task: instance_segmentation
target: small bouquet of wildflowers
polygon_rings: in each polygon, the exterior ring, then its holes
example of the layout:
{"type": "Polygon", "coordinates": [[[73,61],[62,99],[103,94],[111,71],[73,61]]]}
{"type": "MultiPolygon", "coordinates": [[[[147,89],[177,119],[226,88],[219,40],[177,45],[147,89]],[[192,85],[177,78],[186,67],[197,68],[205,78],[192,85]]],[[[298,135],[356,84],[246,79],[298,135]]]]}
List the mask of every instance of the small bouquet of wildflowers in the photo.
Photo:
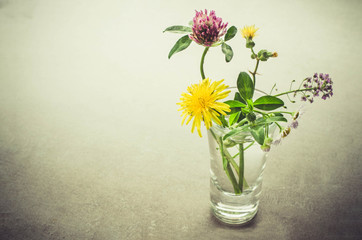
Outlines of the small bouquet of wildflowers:
{"type": "Polygon", "coordinates": [[[193,119],[191,133],[196,129],[201,138],[201,128],[202,121],[217,143],[221,157],[224,170],[233,187],[235,194],[240,194],[249,187],[244,175],[244,151],[254,144],[259,144],[263,151],[268,152],[273,144],[277,144],[293,130],[297,128],[300,115],[300,111],[292,112],[287,110],[282,97],[286,97],[293,103],[297,102],[291,98],[300,97],[301,101],[308,101],[312,103],[317,96],[325,100],[333,95],[332,80],[328,74],[315,74],[302,80],[297,88],[292,89],[293,80],[289,90],[278,94],[272,94],[275,86],[271,90],[269,94],[256,89],[256,79],[260,63],[278,57],[277,52],[271,52],[264,49],[256,51],[254,39],[258,29],[254,25],[241,28],[241,36],[246,40],[245,45],[251,52],[251,59],[256,62],[254,71],[240,72],[236,81],[237,90],[234,95],[232,100],[221,102],[231,93],[230,88],[223,84],[223,80],[213,81],[206,77],[204,71],[204,63],[205,57],[210,48],[220,47],[225,56],[226,63],[233,59],[233,49],[226,43],[235,37],[238,31],[235,26],[228,27],[228,23],[223,23],[222,19],[216,16],[214,11],[197,11],[191,26],[173,26],[166,28],[164,32],[186,34],[178,40],[169,53],[168,58],[170,58],[176,53],[184,50],[193,42],[205,48],[201,57],[200,68],[201,80],[187,88],[187,92],[183,93],[179,103],[183,118],[181,122],[187,124],[193,119]],[[238,153],[234,156],[230,155],[229,148],[238,146],[238,153]],[[280,130],[276,137],[272,133],[276,129],[280,130]],[[256,98],[256,91],[263,94],[256,98]],[[227,129],[228,131],[221,132],[216,129],[227,129]],[[237,156],[239,163],[234,160],[237,156]]]}

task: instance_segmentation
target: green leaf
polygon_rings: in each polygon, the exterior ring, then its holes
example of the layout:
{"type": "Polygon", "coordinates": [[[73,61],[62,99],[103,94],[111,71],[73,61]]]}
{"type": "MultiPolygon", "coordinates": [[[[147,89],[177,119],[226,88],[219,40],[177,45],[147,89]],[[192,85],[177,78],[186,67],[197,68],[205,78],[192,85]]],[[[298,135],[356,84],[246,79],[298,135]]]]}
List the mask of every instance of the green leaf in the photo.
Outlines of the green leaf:
{"type": "Polygon", "coordinates": [[[264,126],[259,126],[251,128],[251,133],[254,138],[256,141],[257,142],[261,145],[263,145],[265,136],[264,131],[264,126]]]}
{"type": "Polygon", "coordinates": [[[243,103],[239,101],[235,100],[230,100],[223,102],[227,104],[231,107],[230,108],[242,107],[246,107],[247,106],[243,103]]]}
{"type": "Polygon", "coordinates": [[[238,112],[236,112],[230,115],[229,120],[229,125],[231,126],[238,120],[241,113],[240,111],[238,112]]]}
{"type": "Polygon", "coordinates": [[[224,39],[224,41],[227,41],[231,39],[235,36],[237,32],[237,28],[234,26],[233,26],[228,29],[224,39]]]}
{"type": "Polygon", "coordinates": [[[272,116],[274,117],[265,118],[267,119],[260,118],[256,120],[256,124],[259,125],[263,125],[271,123],[280,121],[285,122],[287,122],[287,119],[282,116],[272,116]]]}
{"type": "Polygon", "coordinates": [[[221,122],[223,126],[224,127],[228,127],[229,126],[227,121],[226,120],[224,115],[221,115],[218,117],[221,122]]]}
{"type": "Polygon", "coordinates": [[[245,133],[243,134],[247,134],[249,130],[248,131],[249,125],[244,125],[240,127],[238,127],[232,130],[226,134],[224,135],[222,139],[225,141],[228,138],[237,134],[240,134],[238,135],[245,133]]]}
{"type": "Polygon", "coordinates": [[[266,123],[279,122],[277,121],[287,122],[288,120],[282,116],[275,116],[268,118],[264,121],[266,121],[266,123]]]}
{"type": "Polygon", "coordinates": [[[252,100],[253,99],[247,99],[247,101],[246,101],[248,105],[249,110],[253,111],[251,110],[253,110],[253,106],[254,104],[252,100]]]}
{"type": "Polygon", "coordinates": [[[225,43],[222,43],[222,51],[225,55],[225,60],[226,62],[230,62],[233,56],[233,51],[231,47],[225,43]]]}
{"type": "Polygon", "coordinates": [[[229,137],[240,132],[240,129],[238,128],[236,128],[232,130],[231,131],[224,135],[223,139],[224,141],[229,137]]]}
{"type": "Polygon", "coordinates": [[[245,72],[241,72],[238,77],[237,82],[237,86],[241,96],[245,101],[248,99],[252,99],[254,91],[254,87],[253,82],[248,73],[245,72]]]}
{"type": "Polygon", "coordinates": [[[268,111],[277,109],[278,108],[284,106],[284,102],[280,99],[276,97],[267,95],[269,96],[263,96],[254,101],[254,107],[259,109],[268,111]]]}
{"type": "Polygon", "coordinates": [[[172,55],[185,49],[190,45],[192,41],[189,37],[190,36],[186,35],[182,37],[175,43],[175,44],[169,53],[168,58],[170,59],[172,55]]]}
{"type": "Polygon", "coordinates": [[[166,28],[163,32],[164,34],[164,32],[181,33],[190,33],[192,32],[192,28],[191,27],[176,25],[177,26],[173,26],[166,28]]]}
{"type": "Polygon", "coordinates": [[[236,92],[234,98],[234,100],[236,100],[245,104],[246,106],[246,101],[242,98],[239,92],[236,92]]]}

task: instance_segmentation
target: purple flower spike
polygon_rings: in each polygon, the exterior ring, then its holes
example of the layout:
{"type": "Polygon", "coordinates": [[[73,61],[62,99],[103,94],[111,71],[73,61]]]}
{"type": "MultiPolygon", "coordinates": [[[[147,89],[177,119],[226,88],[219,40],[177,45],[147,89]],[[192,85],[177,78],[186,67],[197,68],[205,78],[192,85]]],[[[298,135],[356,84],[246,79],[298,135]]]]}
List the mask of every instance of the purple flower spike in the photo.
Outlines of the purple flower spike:
{"type": "Polygon", "coordinates": [[[196,15],[193,20],[192,34],[189,35],[190,39],[201,45],[208,47],[212,46],[215,43],[219,41],[220,37],[226,34],[227,30],[227,23],[223,23],[221,18],[216,17],[215,11],[211,11],[208,16],[207,10],[205,10],[205,13],[196,11],[196,15]]]}
{"type": "Polygon", "coordinates": [[[313,76],[313,82],[309,82],[310,77],[305,79],[306,82],[304,82],[303,87],[305,88],[303,92],[303,95],[301,99],[303,101],[307,101],[307,100],[311,103],[315,102],[314,101],[313,97],[317,97],[320,96],[324,100],[333,96],[333,82],[329,75],[330,74],[326,74],[320,73],[321,74],[315,73],[313,76]],[[306,93],[309,92],[313,95],[312,96],[306,93]]]}

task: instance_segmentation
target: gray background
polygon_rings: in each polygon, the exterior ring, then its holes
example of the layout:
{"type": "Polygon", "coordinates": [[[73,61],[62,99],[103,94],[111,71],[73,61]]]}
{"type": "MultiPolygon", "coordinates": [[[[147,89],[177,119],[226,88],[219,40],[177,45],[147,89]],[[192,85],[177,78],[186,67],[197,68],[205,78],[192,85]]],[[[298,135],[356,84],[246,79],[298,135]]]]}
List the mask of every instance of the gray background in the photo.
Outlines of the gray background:
{"type": "MultiPolygon", "coordinates": [[[[356,239],[361,238],[361,163],[360,150],[362,137],[361,126],[361,81],[362,1],[204,1],[94,1],[0,0],[0,239],[356,239]],[[161,33],[166,27],[179,24],[185,25],[193,18],[195,10],[216,9],[216,14],[237,28],[254,23],[259,29],[255,48],[279,52],[279,57],[260,65],[259,88],[267,90],[276,82],[279,89],[288,89],[291,79],[300,80],[316,72],[329,72],[334,81],[335,97],[326,101],[320,100],[306,107],[298,129],[271,151],[264,176],[263,191],[259,213],[249,225],[239,228],[228,227],[217,222],[209,211],[209,165],[207,139],[190,133],[190,126],[181,126],[180,112],[175,104],[188,85],[199,80],[199,62],[203,48],[193,43],[186,51],[167,59],[168,52],[180,35],[161,33]]],[[[230,42],[235,54],[233,62],[226,64],[220,48],[212,48],[206,59],[205,72],[214,80],[225,78],[226,84],[233,85],[238,73],[254,67],[248,50],[244,48],[244,41],[239,34],[230,42]]]]}

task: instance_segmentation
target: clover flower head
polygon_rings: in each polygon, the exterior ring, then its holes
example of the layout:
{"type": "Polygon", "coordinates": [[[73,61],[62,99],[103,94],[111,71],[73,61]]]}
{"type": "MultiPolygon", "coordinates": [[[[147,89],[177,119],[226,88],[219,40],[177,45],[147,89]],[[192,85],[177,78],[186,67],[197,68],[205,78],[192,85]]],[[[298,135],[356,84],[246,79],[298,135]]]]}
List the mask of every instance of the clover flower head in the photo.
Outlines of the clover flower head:
{"type": "Polygon", "coordinates": [[[204,13],[202,10],[200,12],[196,11],[196,14],[193,20],[192,34],[189,35],[190,39],[201,45],[208,47],[212,46],[213,44],[218,42],[221,37],[227,33],[227,27],[228,23],[223,23],[221,18],[220,18],[215,15],[215,11],[211,10],[209,14],[206,9],[204,13]]]}

